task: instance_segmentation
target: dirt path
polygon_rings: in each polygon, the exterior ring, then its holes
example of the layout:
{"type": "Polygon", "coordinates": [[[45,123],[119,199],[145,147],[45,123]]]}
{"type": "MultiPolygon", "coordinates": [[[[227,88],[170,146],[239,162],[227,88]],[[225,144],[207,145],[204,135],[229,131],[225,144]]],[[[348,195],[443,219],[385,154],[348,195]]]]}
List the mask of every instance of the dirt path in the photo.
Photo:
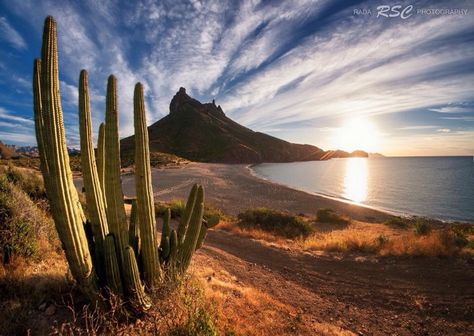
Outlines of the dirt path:
{"type": "Polygon", "coordinates": [[[474,335],[474,269],[472,260],[428,258],[394,259],[390,258],[317,256],[289,251],[265,246],[253,240],[236,236],[220,230],[210,232],[205,245],[196,260],[197,265],[207,265],[216,270],[224,269],[243,283],[265,292],[281,302],[297,308],[304,314],[306,323],[329,323],[343,330],[352,332],[357,335],[474,335]]]}

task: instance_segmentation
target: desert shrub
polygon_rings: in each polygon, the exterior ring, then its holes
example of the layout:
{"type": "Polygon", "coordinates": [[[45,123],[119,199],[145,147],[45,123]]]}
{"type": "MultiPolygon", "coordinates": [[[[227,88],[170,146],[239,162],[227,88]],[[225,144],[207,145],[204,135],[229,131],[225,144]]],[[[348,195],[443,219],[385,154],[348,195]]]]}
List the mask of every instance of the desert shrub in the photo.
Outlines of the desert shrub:
{"type": "Polygon", "coordinates": [[[419,236],[426,235],[431,231],[431,229],[427,220],[423,218],[417,218],[413,224],[413,230],[415,234],[419,236]]]}
{"type": "Polygon", "coordinates": [[[16,183],[11,182],[6,174],[0,176],[0,253],[2,254],[4,263],[8,263],[12,256],[21,256],[28,257],[36,254],[39,240],[43,243],[53,243],[57,238],[50,216],[39,206],[37,202],[33,201],[27,193],[20,188],[21,181],[16,180],[16,183]]]}
{"type": "Polygon", "coordinates": [[[384,235],[382,234],[378,236],[375,240],[375,244],[379,247],[380,247],[386,244],[390,240],[384,235]]]}
{"type": "Polygon", "coordinates": [[[44,185],[43,180],[39,173],[32,171],[21,170],[17,168],[10,164],[5,171],[5,175],[8,180],[16,185],[26,193],[34,200],[46,199],[46,193],[44,185]]]}
{"type": "Polygon", "coordinates": [[[406,228],[410,226],[411,221],[409,218],[395,217],[391,217],[391,218],[385,221],[384,224],[391,227],[396,228],[406,228]]]}
{"type": "Polygon", "coordinates": [[[237,224],[242,228],[254,228],[269,232],[276,235],[288,238],[308,237],[313,231],[312,226],[297,216],[265,208],[257,208],[255,209],[250,209],[238,214],[239,223],[237,224]]]}
{"type": "Polygon", "coordinates": [[[1,252],[3,256],[3,263],[9,263],[10,259],[13,255],[30,256],[34,254],[36,250],[36,239],[32,225],[31,219],[17,213],[24,207],[29,205],[22,203],[21,195],[15,195],[14,185],[13,187],[5,176],[0,176],[0,242],[1,252]]]}
{"type": "Polygon", "coordinates": [[[317,210],[316,217],[316,221],[326,223],[330,223],[344,225],[349,223],[349,221],[341,217],[341,216],[334,212],[334,210],[327,208],[322,208],[317,210]]]}
{"type": "Polygon", "coordinates": [[[180,218],[184,212],[186,205],[185,201],[179,200],[174,200],[168,203],[156,203],[155,206],[155,212],[157,216],[162,217],[164,216],[168,208],[170,209],[171,213],[171,218],[180,218]]]}
{"type": "MultiPolygon", "coordinates": [[[[170,209],[171,213],[171,218],[177,219],[181,217],[185,210],[186,204],[183,200],[174,200],[168,203],[155,203],[155,210],[156,216],[160,217],[164,216],[168,208],[170,209]]],[[[219,210],[211,207],[205,206],[204,211],[203,219],[206,220],[209,226],[214,226],[218,224],[223,216],[222,212],[219,210]]]]}

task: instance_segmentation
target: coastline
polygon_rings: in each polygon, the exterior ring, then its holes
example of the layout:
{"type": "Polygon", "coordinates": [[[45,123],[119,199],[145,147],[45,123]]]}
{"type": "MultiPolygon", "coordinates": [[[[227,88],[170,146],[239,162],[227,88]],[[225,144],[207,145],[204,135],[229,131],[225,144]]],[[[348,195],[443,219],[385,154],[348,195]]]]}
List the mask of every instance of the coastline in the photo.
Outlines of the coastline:
{"type": "MultiPolygon", "coordinates": [[[[328,199],[338,202],[361,207],[381,212],[391,216],[398,216],[406,218],[413,217],[418,215],[382,208],[377,207],[359,203],[346,199],[317,192],[312,192],[305,190],[299,189],[296,187],[282,183],[277,182],[265,177],[258,174],[251,168],[259,164],[250,164],[246,166],[246,167],[251,175],[256,178],[266,181],[270,183],[298,191],[311,195],[328,199]]],[[[436,219],[445,222],[450,222],[442,219],[436,219]]]]}
{"type": "MultiPolygon", "coordinates": [[[[206,203],[231,215],[236,215],[240,212],[254,207],[265,207],[300,214],[314,215],[319,208],[330,208],[341,214],[357,220],[366,221],[383,221],[393,216],[389,212],[331,198],[321,195],[313,194],[263,179],[252,174],[248,164],[224,164],[191,162],[185,166],[177,168],[152,168],[152,177],[155,199],[159,201],[170,201],[176,199],[185,199],[193,183],[201,183],[206,189],[206,203]]],[[[124,194],[132,198],[135,193],[133,176],[122,176],[124,194]]]]}

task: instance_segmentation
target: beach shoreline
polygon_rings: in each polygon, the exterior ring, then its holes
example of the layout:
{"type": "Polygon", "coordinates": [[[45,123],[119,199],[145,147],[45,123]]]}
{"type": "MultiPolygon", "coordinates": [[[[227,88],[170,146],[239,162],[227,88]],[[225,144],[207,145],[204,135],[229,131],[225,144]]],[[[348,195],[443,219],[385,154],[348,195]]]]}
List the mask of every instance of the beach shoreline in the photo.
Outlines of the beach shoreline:
{"type": "MultiPolygon", "coordinates": [[[[249,164],[224,164],[192,162],[184,166],[169,168],[152,168],[153,187],[156,201],[170,201],[174,199],[185,199],[193,183],[200,183],[205,187],[207,203],[231,215],[235,215],[244,210],[257,207],[265,207],[299,214],[314,215],[319,208],[330,208],[348,217],[365,221],[383,221],[394,215],[390,212],[355,203],[297,189],[264,179],[253,174],[249,164]]],[[[123,176],[123,183],[124,194],[132,198],[135,193],[133,176],[123,176]]]]}

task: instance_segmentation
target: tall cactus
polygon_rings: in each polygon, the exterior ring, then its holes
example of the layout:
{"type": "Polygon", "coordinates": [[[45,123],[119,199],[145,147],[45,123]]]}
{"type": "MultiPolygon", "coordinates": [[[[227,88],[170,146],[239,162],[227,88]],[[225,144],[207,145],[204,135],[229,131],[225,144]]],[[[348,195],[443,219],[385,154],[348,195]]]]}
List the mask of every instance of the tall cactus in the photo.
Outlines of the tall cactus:
{"type": "Polygon", "coordinates": [[[105,144],[108,154],[105,163],[105,167],[104,180],[105,178],[106,211],[109,230],[115,237],[120,262],[123,263],[123,252],[125,247],[128,246],[128,228],[126,218],[121,181],[120,160],[120,151],[118,129],[118,108],[116,90],[116,77],[111,74],[108,78],[106,100],[106,116],[105,139],[105,144]]]}
{"type": "Polygon", "coordinates": [[[83,179],[88,207],[88,214],[96,246],[97,273],[102,272],[103,254],[103,244],[105,237],[108,233],[108,229],[104,201],[97,170],[95,157],[92,138],[91,119],[88,86],[88,77],[86,69],[80,72],[79,87],[79,120],[80,136],[81,160],[83,179]]]}
{"type": "Polygon", "coordinates": [[[149,148],[148,131],[146,123],[146,115],[144,101],[143,87],[141,83],[137,83],[134,92],[134,117],[135,139],[135,178],[136,188],[138,217],[140,226],[140,234],[142,258],[143,262],[145,283],[149,286],[153,286],[157,274],[161,274],[157,258],[155,232],[155,228],[156,224],[153,194],[151,179],[151,174],[149,148]]]}
{"type": "Polygon", "coordinates": [[[162,278],[162,266],[174,276],[177,270],[182,273],[189,265],[192,255],[204,238],[207,227],[202,225],[204,194],[202,186],[195,185],[190,193],[185,212],[176,231],[170,229],[169,208],[164,228],[162,249],[167,249],[160,259],[155,234],[155,218],[153,193],[152,189],[149,148],[143,92],[143,86],[139,83],[135,86],[134,105],[136,182],[137,198],[132,207],[135,213],[129,225],[126,219],[121,179],[116,80],[112,74],[108,79],[106,102],[106,123],[100,126],[97,156],[97,162],[92,143],[92,133],[87,74],[85,70],[81,71],[79,83],[79,124],[81,140],[81,159],[89,221],[85,216],[72,178],[66,144],[59,90],[56,32],[56,23],[52,17],[46,17],[41,55],[42,59],[35,60],[33,68],[33,97],[36,135],[40,157],[40,164],[55,225],[62,243],[72,274],[83,290],[95,301],[101,288],[106,287],[126,299],[131,299],[135,306],[142,310],[148,309],[151,303],[146,291],[162,278]],[[137,258],[143,265],[143,270],[138,267],[137,258]],[[142,283],[141,279],[145,280],[146,288],[142,283]],[[107,147],[107,159],[104,155],[107,147]]]}
{"type": "Polygon", "coordinates": [[[73,183],[66,144],[61,104],[59,92],[59,86],[56,33],[56,23],[52,17],[48,16],[45,21],[43,36],[43,42],[41,54],[41,71],[36,61],[34,79],[41,78],[39,84],[36,80],[34,97],[41,97],[41,107],[35,98],[35,113],[38,113],[36,127],[41,160],[44,164],[43,171],[43,176],[47,181],[45,185],[50,203],[55,225],[61,239],[72,274],[86,292],[92,295],[96,292],[96,284],[92,264],[92,260],[89,250],[84,228],[85,217],[79,202],[77,191],[73,183]]]}

